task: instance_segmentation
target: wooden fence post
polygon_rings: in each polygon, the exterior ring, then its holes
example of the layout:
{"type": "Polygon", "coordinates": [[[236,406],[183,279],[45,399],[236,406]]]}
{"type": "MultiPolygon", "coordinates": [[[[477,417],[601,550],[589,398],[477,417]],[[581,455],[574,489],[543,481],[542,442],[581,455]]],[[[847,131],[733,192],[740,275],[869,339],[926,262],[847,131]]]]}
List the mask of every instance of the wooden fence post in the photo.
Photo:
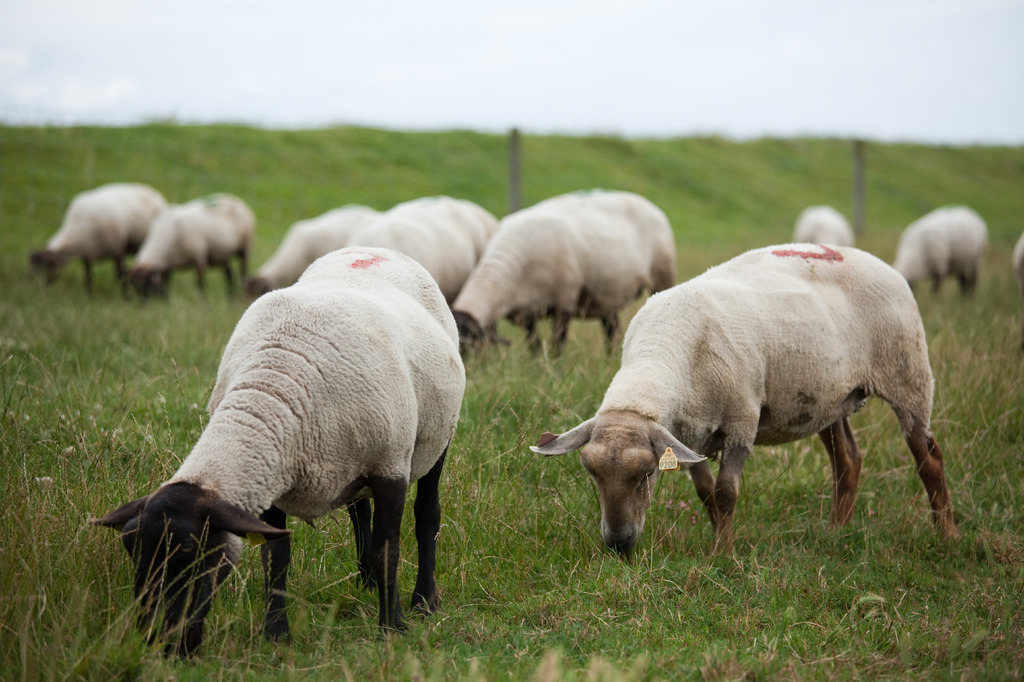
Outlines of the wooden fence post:
{"type": "Polygon", "coordinates": [[[864,231],[865,207],[865,167],[864,152],[865,144],[863,140],[855,139],[853,143],[853,195],[852,220],[855,233],[858,237],[862,236],[864,231]]]}
{"type": "Polygon", "coordinates": [[[521,143],[519,130],[514,128],[510,131],[509,142],[508,214],[518,211],[521,206],[521,162],[520,147],[521,143]]]}

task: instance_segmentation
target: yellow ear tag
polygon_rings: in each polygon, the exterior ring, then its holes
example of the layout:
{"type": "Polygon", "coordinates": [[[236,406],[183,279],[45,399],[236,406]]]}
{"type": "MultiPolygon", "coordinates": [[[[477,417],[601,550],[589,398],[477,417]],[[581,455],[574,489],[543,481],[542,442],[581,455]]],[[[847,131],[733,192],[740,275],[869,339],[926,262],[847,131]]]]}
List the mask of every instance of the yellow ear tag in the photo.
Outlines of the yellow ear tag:
{"type": "Polygon", "coordinates": [[[678,459],[673,452],[671,447],[667,447],[664,453],[659,460],[659,471],[669,471],[678,470],[680,467],[678,459]]]}
{"type": "Polygon", "coordinates": [[[265,543],[265,538],[262,534],[250,532],[246,534],[246,540],[253,546],[257,546],[261,545],[265,543]]]}

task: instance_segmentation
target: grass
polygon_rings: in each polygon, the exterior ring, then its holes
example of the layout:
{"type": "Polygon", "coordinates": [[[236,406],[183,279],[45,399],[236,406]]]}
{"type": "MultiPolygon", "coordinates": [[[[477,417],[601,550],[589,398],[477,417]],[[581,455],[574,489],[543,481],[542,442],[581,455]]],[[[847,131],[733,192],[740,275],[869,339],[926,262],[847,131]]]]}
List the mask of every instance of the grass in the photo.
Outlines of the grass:
{"type": "MultiPolygon", "coordinates": [[[[260,220],[254,262],[268,258],[291,222],[351,201],[382,208],[415,196],[442,193],[473,199],[501,216],[506,204],[505,138],[468,132],[406,133],[350,128],[298,132],[157,124],[131,128],[0,128],[0,679],[524,679],[553,680],[967,678],[1018,679],[1024,666],[1024,358],[1019,345],[1021,301],[1009,269],[1009,253],[1024,218],[1024,149],[867,144],[867,230],[859,244],[888,260],[902,226],[937,204],[968,202],[990,222],[990,249],[978,292],[966,299],[952,289],[918,292],[937,384],[933,427],[942,445],[962,540],[947,545],[932,530],[920,482],[888,407],[873,401],[853,421],[866,461],[855,518],[847,528],[827,531],[830,472],[817,440],[755,450],[745,469],[732,554],[708,556],[712,533],[688,478],[666,475],[658,485],[641,545],[631,561],[619,560],[600,544],[596,492],[574,456],[540,459],[526,449],[542,431],[568,428],[593,414],[617,366],[594,323],[574,324],[564,356],[532,355],[512,328],[513,345],[467,358],[468,391],[442,483],[443,524],[437,565],[444,609],[397,637],[377,637],[376,599],[359,588],[347,518],[293,525],[292,644],[266,645],[260,637],[261,586],[258,553],[249,549],[214,603],[204,650],[195,662],[167,661],[134,630],[129,563],[114,533],[89,527],[85,521],[153,488],[173,472],[203,429],[208,396],[224,344],[246,303],[226,295],[216,275],[203,297],[188,276],[176,277],[169,300],[143,305],[121,297],[109,266],[98,266],[93,297],[82,291],[80,265],[72,264],[50,288],[27,273],[27,255],[54,231],[71,194],[106,181],[150,181],[175,202],[213,191],[234,191],[252,204],[260,220]]],[[[525,136],[523,204],[571,189],[604,185],[643,192],[666,210],[677,233],[681,280],[748,248],[787,240],[800,208],[825,202],[849,213],[850,147],[844,140],[766,140],[738,143],[716,138],[648,140],[525,136]]],[[[409,522],[404,529],[400,586],[407,601],[414,578],[415,547],[409,522]]]]}

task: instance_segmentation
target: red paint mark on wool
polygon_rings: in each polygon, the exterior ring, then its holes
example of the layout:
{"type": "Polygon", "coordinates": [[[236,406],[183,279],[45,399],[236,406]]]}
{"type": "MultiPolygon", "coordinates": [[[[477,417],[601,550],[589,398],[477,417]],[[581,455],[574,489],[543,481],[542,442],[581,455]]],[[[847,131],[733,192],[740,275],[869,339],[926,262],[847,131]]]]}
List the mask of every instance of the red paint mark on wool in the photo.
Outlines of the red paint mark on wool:
{"type": "Polygon", "coordinates": [[[843,262],[843,256],[838,252],[824,245],[819,246],[825,253],[819,253],[807,251],[789,250],[774,250],[771,254],[781,257],[800,257],[806,260],[822,260],[828,262],[843,262]]]}
{"type": "Polygon", "coordinates": [[[373,257],[356,260],[350,266],[355,269],[367,269],[372,266],[387,260],[387,259],[379,255],[374,255],[373,257]]]}

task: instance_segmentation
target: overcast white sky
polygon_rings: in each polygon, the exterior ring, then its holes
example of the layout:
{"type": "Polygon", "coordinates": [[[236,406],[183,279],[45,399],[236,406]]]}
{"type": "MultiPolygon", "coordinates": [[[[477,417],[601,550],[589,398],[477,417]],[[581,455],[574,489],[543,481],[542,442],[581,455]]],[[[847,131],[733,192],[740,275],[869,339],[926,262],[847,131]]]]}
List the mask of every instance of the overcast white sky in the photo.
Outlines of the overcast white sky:
{"type": "Polygon", "coordinates": [[[711,133],[740,138],[810,134],[943,143],[1024,144],[1024,0],[461,0],[0,0],[0,120],[11,123],[130,123],[170,118],[183,122],[240,122],[272,127],[313,127],[347,123],[416,130],[463,128],[496,132],[515,126],[532,133],[597,133],[659,137],[711,133]]]}

